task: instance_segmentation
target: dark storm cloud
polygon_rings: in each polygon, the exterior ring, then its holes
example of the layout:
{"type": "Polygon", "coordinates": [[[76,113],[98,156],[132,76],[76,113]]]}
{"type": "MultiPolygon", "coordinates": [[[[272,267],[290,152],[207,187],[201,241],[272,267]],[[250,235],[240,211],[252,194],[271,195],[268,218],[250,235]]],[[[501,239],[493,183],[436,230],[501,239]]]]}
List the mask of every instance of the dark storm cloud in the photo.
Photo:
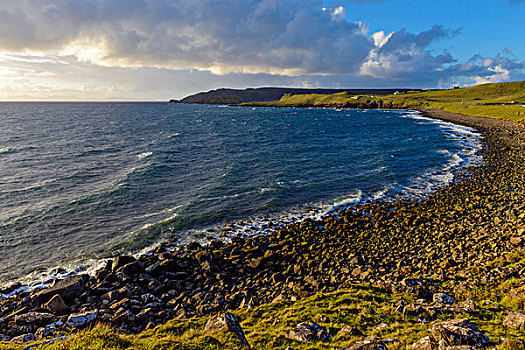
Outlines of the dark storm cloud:
{"type": "Polygon", "coordinates": [[[360,24],[347,22],[341,14],[342,8],[328,8],[323,10],[323,1],[311,0],[294,1],[256,0],[237,0],[220,2],[212,0],[189,1],[145,0],[102,0],[94,1],[50,0],[17,1],[7,0],[0,5],[0,46],[7,50],[35,49],[40,50],[59,48],[76,41],[103,45],[105,62],[118,61],[123,64],[164,66],[176,68],[194,68],[230,71],[287,71],[301,73],[335,73],[352,71],[358,68],[373,46],[373,41],[360,24]]]}

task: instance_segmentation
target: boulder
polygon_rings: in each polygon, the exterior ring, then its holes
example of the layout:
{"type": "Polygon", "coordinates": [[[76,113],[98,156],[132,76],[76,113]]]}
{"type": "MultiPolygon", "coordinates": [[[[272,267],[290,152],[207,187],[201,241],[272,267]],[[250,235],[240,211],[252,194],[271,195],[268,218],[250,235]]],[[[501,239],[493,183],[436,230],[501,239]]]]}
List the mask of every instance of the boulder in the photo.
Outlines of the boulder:
{"type": "Polygon", "coordinates": [[[179,268],[176,262],[176,261],[169,259],[164,259],[166,260],[161,260],[149,266],[145,269],[145,271],[155,277],[159,277],[162,273],[167,272],[177,272],[179,268]]]}
{"type": "Polygon", "coordinates": [[[384,342],[383,343],[383,339],[376,337],[368,337],[363,340],[355,343],[341,350],[386,350],[388,349],[384,342]]]}
{"type": "Polygon", "coordinates": [[[251,348],[244,334],[243,330],[238,321],[236,317],[230,312],[225,313],[217,316],[209,320],[205,327],[204,334],[207,335],[219,332],[230,331],[239,341],[242,347],[251,348]]]}
{"type": "Polygon", "coordinates": [[[90,276],[87,275],[74,275],[67,278],[58,282],[53,286],[49,288],[44,289],[37,292],[33,295],[33,299],[36,304],[41,305],[50,301],[56,294],[60,295],[64,302],[70,305],[74,303],[75,299],[83,293],[85,289],[85,285],[90,276]]]}
{"type": "Polygon", "coordinates": [[[364,334],[359,329],[351,326],[343,326],[345,327],[341,328],[337,334],[338,337],[347,336],[345,335],[356,336],[361,336],[364,334]]]}
{"type": "Polygon", "coordinates": [[[446,304],[454,304],[456,300],[449,295],[445,293],[436,293],[434,294],[433,295],[433,301],[437,303],[446,304]]]}
{"type": "Polygon", "coordinates": [[[326,330],[326,329],[312,322],[311,324],[305,323],[301,323],[297,325],[295,329],[290,331],[289,336],[292,339],[299,341],[322,341],[326,342],[330,341],[332,337],[326,330]]]}
{"type": "Polygon", "coordinates": [[[9,294],[22,287],[22,284],[19,282],[13,282],[11,283],[10,283],[1,287],[0,288],[0,294],[4,294],[5,295],[9,294]]]}
{"type": "Polygon", "coordinates": [[[470,299],[468,299],[458,304],[459,307],[470,313],[476,313],[478,308],[474,301],[470,299]]]}
{"type": "Polygon", "coordinates": [[[66,327],[71,328],[82,328],[88,325],[92,322],[96,320],[97,316],[97,311],[91,311],[93,312],[81,313],[71,314],[68,318],[66,325],[66,327]]]}
{"type": "Polygon", "coordinates": [[[513,312],[508,315],[505,319],[503,323],[503,325],[507,328],[520,330],[525,329],[525,312],[520,311],[518,312],[513,312]]]}
{"type": "Polygon", "coordinates": [[[135,262],[137,260],[133,257],[131,256],[121,255],[123,256],[119,256],[113,260],[112,266],[111,268],[112,272],[115,272],[120,268],[128,264],[135,262]]]}
{"type": "Polygon", "coordinates": [[[519,246],[522,245],[523,241],[523,238],[521,237],[511,237],[510,239],[510,243],[515,246],[519,246]]]}
{"type": "Polygon", "coordinates": [[[64,315],[70,312],[70,308],[66,305],[62,298],[59,294],[55,294],[50,300],[50,301],[45,304],[44,304],[43,308],[48,310],[52,313],[56,315],[64,315]]]}
{"type": "Polygon", "coordinates": [[[430,336],[426,336],[417,342],[412,345],[412,349],[415,350],[438,350],[439,347],[437,342],[431,337],[430,336]]]}
{"type": "Polygon", "coordinates": [[[453,320],[435,323],[431,326],[429,330],[434,340],[439,343],[448,346],[469,345],[478,348],[484,347],[490,343],[490,339],[482,332],[477,327],[477,326],[467,319],[457,319],[453,320]]]}
{"type": "Polygon", "coordinates": [[[401,281],[401,284],[406,287],[424,286],[425,284],[423,280],[419,278],[406,278],[401,281]]]}
{"type": "Polygon", "coordinates": [[[50,313],[40,312],[28,312],[28,313],[16,316],[15,316],[14,320],[15,324],[20,325],[30,325],[35,326],[52,323],[55,319],[54,315],[50,313]]]}
{"type": "Polygon", "coordinates": [[[57,324],[56,323],[43,327],[39,328],[35,333],[35,337],[38,339],[43,339],[55,336],[59,330],[59,328],[57,328],[57,324]]]}
{"type": "Polygon", "coordinates": [[[118,273],[122,273],[126,275],[131,276],[139,274],[143,272],[144,271],[144,267],[141,263],[137,262],[131,262],[119,268],[116,272],[118,273]]]}
{"type": "Polygon", "coordinates": [[[31,333],[26,333],[28,334],[23,334],[13,338],[12,341],[13,342],[27,342],[34,341],[36,340],[35,336],[31,333]]]}
{"type": "Polygon", "coordinates": [[[525,350],[525,342],[524,340],[514,339],[506,339],[496,348],[499,350],[525,350]]]}

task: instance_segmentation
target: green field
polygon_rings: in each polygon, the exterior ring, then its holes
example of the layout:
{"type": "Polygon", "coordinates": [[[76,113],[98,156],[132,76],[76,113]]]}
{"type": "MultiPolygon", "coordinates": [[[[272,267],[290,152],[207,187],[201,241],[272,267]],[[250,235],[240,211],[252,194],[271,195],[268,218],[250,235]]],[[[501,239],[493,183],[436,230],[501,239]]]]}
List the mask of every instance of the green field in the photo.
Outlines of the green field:
{"type": "Polygon", "coordinates": [[[445,110],[451,112],[475,116],[521,121],[525,118],[525,81],[520,82],[496,83],[479,85],[467,88],[446,90],[433,90],[418,92],[412,92],[389,95],[376,96],[370,95],[355,95],[344,92],[331,95],[320,95],[316,94],[302,95],[284,95],[280,101],[260,103],[252,103],[248,105],[284,107],[322,107],[345,108],[393,108],[397,109],[430,108],[445,110]]]}
{"type": "MultiPolygon", "coordinates": [[[[340,349],[364,338],[365,335],[337,334],[345,326],[355,327],[368,336],[397,339],[401,343],[388,345],[389,350],[404,349],[428,334],[428,325],[420,322],[417,316],[407,316],[395,310],[397,302],[402,298],[409,302],[415,302],[415,295],[384,292],[371,285],[357,285],[331,293],[320,293],[302,300],[294,301],[284,300],[250,309],[235,310],[235,315],[239,318],[247,339],[254,349],[284,349],[289,346],[296,350],[303,349],[333,350],[340,349]],[[299,322],[315,322],[324,327],[333,337],[332,342],[298,342],[287,337],[289,333],[299,322]]],[[[165,324],[137,335],[124,335],[106,325],[98,325],[93,328],[71,335],[67,340],[39,346],[34,349],[64,350],[99,349],[113,350],[134,349],[158,349],[201,350],[239,349],[238,341],[230,332],[223,332],[206,335],[204,329],[209,316],[184,320],[173,320],[165,324]]],[[[430,315],[424,314],[419,316],[430,320],[443,320],[454,317],[458,318],[467,317],[479,327],[493,341],[501,338],[520,339],[524,332],[513,330],[506,330],[500,325],[507,314],[502,309],[523,310],[524,297],[510,301],[506,297],[513,288],[519,288],[521,280],[511,279],[502,284],[495,285],[489,290],[482,288],[465,289],[460,300],[473,299],[478,306],[478,314],[461,313],[451,316],[446,314],[430,315]]],[[[520,254],[514,254],[494,264],[491,268],[516,266],[520,254]]],[[[445,283],[438,283],[443,290],[453,289],[453,285],[465,279],[459,276],[445,283]]],[[[31,344],[0,343],[0,349],[23,349],[31,344]]],[[[519,347],[500,347],[497,349],[523,349],[519,347]]]]}

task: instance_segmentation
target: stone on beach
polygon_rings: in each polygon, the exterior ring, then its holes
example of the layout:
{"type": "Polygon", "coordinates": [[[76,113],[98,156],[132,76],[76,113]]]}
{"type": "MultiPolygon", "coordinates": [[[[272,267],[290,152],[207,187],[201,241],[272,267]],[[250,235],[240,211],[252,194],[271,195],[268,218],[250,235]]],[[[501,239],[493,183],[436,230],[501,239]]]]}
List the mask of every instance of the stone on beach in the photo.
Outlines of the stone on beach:
{"type": "Polygon", "coordinates": [[[82,328],[90,324],[91,323],[96,320],[98,314],[97,311],[93,311],[91,312],[72,314],[69,316],[66,323],[66,327],[82,328]]]}
{"type": "Polygon", "coordinates": [[[55,294],[50,300],[50,301],[43,305],[43,308],[48,310],[52,313],[56,315],[64,315],[70,312],[70,309],[65,303],[60,295],[61,294],[55,294]]]}
{"type": "Polygon", "coordinates": [[[39,312],[30,312],[22,315],[15,316],[14,320],[15,324],[20,325],[41,325],[51,323],[55,320],[55,316],[51,313],[39,312]]]}
{"type": "Polygon", "coordinates": [[[251,348],[244,334],[244,332],[237,319],[232,313],[228,312],[220,315],[209,320],[204,329],[204,334],[213,334],[219,332],[229,331],[236,337],[242,346],[247,348],[251,348]]]}
{"type": "Polygon", "coordinates": [[[74,300],[84,292],[86,283],[90,276],[84,275],[75,275],[59,281],[53,286],[36,292],[33,297],[37,304],[41,305],[48,302],[53,296],[58,295],[62,298],[65,303],[70,304],[74,302],[74,300]]]}

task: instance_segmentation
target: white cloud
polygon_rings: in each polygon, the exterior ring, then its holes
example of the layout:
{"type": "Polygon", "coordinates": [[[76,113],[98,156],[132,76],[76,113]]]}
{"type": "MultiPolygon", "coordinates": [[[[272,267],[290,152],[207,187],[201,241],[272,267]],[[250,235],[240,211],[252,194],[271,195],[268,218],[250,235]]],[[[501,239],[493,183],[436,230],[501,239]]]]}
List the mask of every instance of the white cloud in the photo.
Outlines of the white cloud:
{"type": "Polygon", "coordinates": [[[349,17],[342,2],[327,4],[321,0],[89,0],[3,0],[0,5],[0,98],[14,98],[22,93],[33,99],[54,96],[61,99],[77,97],[91,99],[110,97],[118,98],[165,99],[221,86],[238,87],[254,86],[373,87],[430,87],[458,80],[473,82],[523,78],[524,63],[512,54],[509,46],[503,56],[489,57],[475,56],[467,62],[460,63],[448,52],[433,53],[431,44],[438,40],[445,40],[460,33],[437,25],[419,33],[411,33],[403,29],[387,33],[380,31],[370,34],[365,23],[349,17]]]}
{"type": "Polygon", "coordinates": [[[346,12],[342,5],[323,12],[323,0],[234,0],[230,1],[198,0],[191,1],[179,0],[95,0],[89,1],[55,0],[4,0],[0,6],[0,18],[5,18],[0,28],[0,48],[13,51],[27,49],[49,53],[73,54],[81,61],[107,66],[130,67],[159,67],[175,69],[192,69],[209,70],[221,75],[230,72],[248,72],[293,74],[316,73],[339,73],[343,71],[356,70],[367,55],[372,45],[372,39],[364,32],[360,23],[352,23],[345,20],[346,12]]]}
{"type": "Polygon", "coordinates": [[[492,75],[480,76],[473,77],[473,80],[477,83],[475,84],[487,83],[491,83],[505,81],[509,80],[510,76],[510,72],[509,70],[504,68],[500,65],[496,65],[498,66],[488,68],[488,71],[493,73],[492,75]]]}
{"type": "Polygon", "coordinates": [[[427,74],[434,72],[440,72],[445,64],[449,64],[455,62],[450,54],[441,54],[434,56],[430,51],[426,50],[431,43],[436,40],[450,37],[456,33],[445,29],[441,26],[433,26],[430,30],[416,34],[409,33],[403,30],[386,35],[381,31],[373,34],[375,46],[370,52],[368,57],[360,69],[361,74],[377,78],[386,77],[397,79],[419,72],[423,71],[427,74]]]}

